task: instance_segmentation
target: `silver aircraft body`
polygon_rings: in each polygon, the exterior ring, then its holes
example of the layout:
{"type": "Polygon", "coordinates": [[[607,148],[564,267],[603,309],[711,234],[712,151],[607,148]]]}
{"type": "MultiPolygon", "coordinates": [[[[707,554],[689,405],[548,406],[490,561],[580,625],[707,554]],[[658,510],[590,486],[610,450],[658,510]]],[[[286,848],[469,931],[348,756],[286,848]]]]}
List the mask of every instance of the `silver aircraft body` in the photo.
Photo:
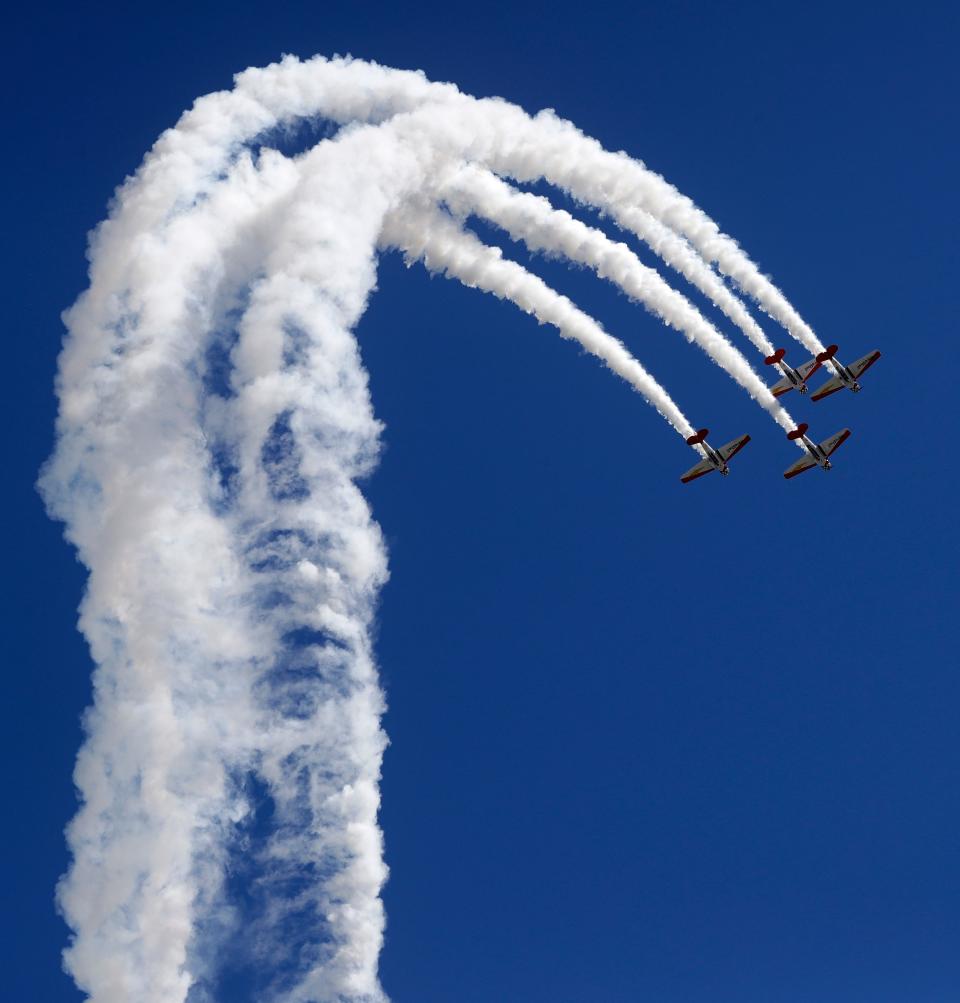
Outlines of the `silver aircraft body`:
{"type": "Polygon", "coordinates": [[[797,428],[787,434],[787,438],[793,441],[800,439],[807,452],[806,456],[799,460],[786,470],[783,475],[785,479],[790,479],[808,470],[818,466],[825,470],[830,470],[832,466],[829,458],[851,434],[850,428],[844,428],[819,444],[812,441],[806,434],[808,427],[807,423],[801,423],[797,428]]]}
{"type": "Polygon", "coordinates": [[[862,375],[882,354],[875,350],[848,366],[844,366],[836,357],[838,345],[831,345],[816,357],[820,364],[830,364],[836,374],[811,396],[812,401],[818,401],[844,388],[858,393],[862,388],[858,380],[862,375]]]}
{"type": "Polygon", "coordinates": [[[728,461],[750,441],[750,435],[744,435],[726,444],[718,449],[714,449],[705,439],[709,434],[709,429],[700,429],[696,434],[687,438],[686,443],[695,449],[699,448],[705,457],[684,474],[681,478],[681,483],[686,483],[717,470],[725,477],[729,472],[728,461]]]}
{"type": "Polygon", "coordinates": [[[783,375],[782,379],[771,387],[771,393],[777,398],[795,388],[801,395],[810,392],[806,382],[822,364],[818,356],[804,363],[795,369],[784,361],[785,349],[779,348],[770,356],[765,358],[765,364],[771,366],[777,366],[783,375]]]}

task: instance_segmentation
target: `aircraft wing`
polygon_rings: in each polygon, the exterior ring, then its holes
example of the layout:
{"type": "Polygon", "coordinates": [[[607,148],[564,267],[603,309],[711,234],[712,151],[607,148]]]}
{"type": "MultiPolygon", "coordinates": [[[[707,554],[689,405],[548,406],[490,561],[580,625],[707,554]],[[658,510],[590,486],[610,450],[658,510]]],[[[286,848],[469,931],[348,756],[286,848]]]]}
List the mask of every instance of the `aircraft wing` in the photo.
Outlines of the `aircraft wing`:
{"type": "Polygon", "coordinates": [[[844,387],[842,379],[838,376],[834,376],[823,385],[811,398],[814,401],[818,401],[838,391],[844,387]]]}
{"type": "Polygon", "coordinates": [[[805,381],[820,367],[821,364],[815,357],[807,362],[801,365],[796,369],[801,378],[805,381]]]}
{"type": "Polygon", "coordinates": [[[750,440],[750,435],[745,435],[732,441],[721,447],[718,451],[725,462],[728,460],[743,448],[750,440]]]}
{"type": "Polygon", "coordinates": [[[681,478],[681,483],[687,483],[704,475],[713,472],[716,468],[709,460],[705,459],[698,463],[684,474],[681,478]]]}
{"type": "Polygon", "coordinates": [[[783,475],[785,479],[790,479],[805,471],[817,466],[817,462],[808,455],[799,460],[785,471],[783,475]]]}
{"type": "Polygon", "coordinates": [[[851,434],[850,428],[846,428],[830,437],[820,444],[821,447],[828,456],[832,454],[851,434]]]}
{"type": "Polygon", "coordinates": [[[858,379],[860,375],[868,369],[882,354],[878,351],[874,351],[856,361],[849,367],[854,379],[858,379]]]}
{"type": "Polygon", "coordinates": [[[778,397],[791,390],[793,385],[788,378],[785,377],[771,387],[771,392],[774,397],[778,397]]]}

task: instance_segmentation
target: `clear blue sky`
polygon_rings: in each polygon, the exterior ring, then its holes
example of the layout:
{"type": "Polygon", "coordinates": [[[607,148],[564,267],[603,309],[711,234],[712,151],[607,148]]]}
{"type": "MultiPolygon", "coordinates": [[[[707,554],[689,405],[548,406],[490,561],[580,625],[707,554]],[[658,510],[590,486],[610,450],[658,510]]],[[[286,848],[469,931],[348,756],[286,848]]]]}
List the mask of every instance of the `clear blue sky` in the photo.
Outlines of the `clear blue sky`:
{"type": "MultiPolygon", "coordinates": [[[[31,487],[52,442],[52,377],[62,331],[58,315],[85,286],[85,234],[103,215],[113,188],[197,95],[229,86],[232,73],[281,55],[350,52],[537,109],[549,105],[606,144],[640,157],[694,198],[771,273],[825,342],[838,341],[847,360],[878,347],[884,355],[859,394],[787,404],[821,436],[852,426],[833,473],[784,482],[780,473],[797,454],[765,414],[694,348],[590,277],[538,262],[537,267],[623,338],[717,442],[749,430],[754,439],[728,477],[678,485],[694,455],[623,382],[511,307],[385,258],[378,292],[358,331],[387,448],[367,491],[390,544],[392,580],[384,591],[377,649],[389,702],[382,818],[392,876],[385,892],[389,921],[381,978],[396,1003],[584,1003],[944,1003],[960,998],[960,774],[956,500],[957,120],[956,5],[875,3],[542,5],[210,4],[23,7],[5,17],[5,395],[4,725],[0,732],[6,812],[0,840],[6,865],[2,984],[7,999],[65,1003],[80,997],[58,966],[67,931],[53,911],[53,885],[67,863],[61,829],[75,810],[70,775],[89,693],[89,657],[74,624],[84,576],[31,487]]],[[[252,999],[238,987],[227,1003],[252,999]]]]}

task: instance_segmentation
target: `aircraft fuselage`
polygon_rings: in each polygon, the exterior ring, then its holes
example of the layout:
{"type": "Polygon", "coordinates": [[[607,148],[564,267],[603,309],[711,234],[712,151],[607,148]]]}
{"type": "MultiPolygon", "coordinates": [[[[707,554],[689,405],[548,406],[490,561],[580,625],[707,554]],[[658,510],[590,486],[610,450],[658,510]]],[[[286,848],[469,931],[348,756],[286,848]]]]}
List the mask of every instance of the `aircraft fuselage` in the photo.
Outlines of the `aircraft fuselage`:
{"type": "Polygon", "coordinates": [[[819,466],[826,470],[830,470],[832,465],[825,451],[816,443],[811,440],[805,433],[801,438],[804,445],[811,458],[815,460],[819,466]]]}
{"type": "Polygon", "coordinates": [[[800,376],[797,370],[792,367],[781,360],[777,365],[780,370],[798,392],[802,394],[807,394],[809,389],[806,383],[800,376]]]}
{"type": "Polygon", "coordinates": [[[722,458],[716,449],[713,448],[709,443],[704,440],[701,444],[705,451],[706,457],[721,474],[725,476],[729,474],[729,466],[722,458]]]}

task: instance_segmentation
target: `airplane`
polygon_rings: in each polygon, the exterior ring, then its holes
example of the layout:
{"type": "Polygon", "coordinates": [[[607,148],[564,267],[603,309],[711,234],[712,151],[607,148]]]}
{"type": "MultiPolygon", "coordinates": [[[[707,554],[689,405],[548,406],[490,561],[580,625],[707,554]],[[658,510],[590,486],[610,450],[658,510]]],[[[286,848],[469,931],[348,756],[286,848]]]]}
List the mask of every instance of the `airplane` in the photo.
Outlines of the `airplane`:
{"type": "Polygon", "coordinates": [[[699,462],[681,477],[681,482],[686,483],[716,470],[725,476],[729,474],[728,461],[750,441],[750,435],[745,435],[726,444],[719,449],[715,449],[705,440],[709,433],[709,429],[700,429],[696,434],[686,439],[687,444],[695,448],[699,445],[705,454],[705,458],[699,462]]]}
{"type": "Polygon", "coordinates": [[[821,361],[818,357],[812,359],[795,369],[783,361],[785,354],[785,349],[779,347],[774,354],[764,359],[765,365],[776,365],[784,375],[783,379],[771,387],[771,391],[774,397],[778,397],[788,392],[792,389],[796,389],[802,394],[807,394],[809,390],[806,382],[821,365],[821,361]]]}
{"type": "Polygon", "coordinates": [[[831,394],[844,388],[848,388],[853,392],[859,392],[862,388],[857,379],[882,355],[879,351],[874,350],[848,367],[844,366],[835,357],[838,345],[831,345],[816,357],[818,362],[822,364],[829,362],[834,368],[836,375],[826,382],[812,397],[812,401],[818,401],[831,394]]]}
{"type": "Polygon", "coordinates": [[[799,460],[784,472],[784,478],[789,479],[816,466],[820,466],[826,471],[830,470],[832,466],[829,457],[851,434],[850,428],[846,428],[828,438],[818,445],[807,437],[808,423],[801,423],[797,428],[787,434],[787,438],[792,441],[801,439],[808,455],[799,460]]]}

